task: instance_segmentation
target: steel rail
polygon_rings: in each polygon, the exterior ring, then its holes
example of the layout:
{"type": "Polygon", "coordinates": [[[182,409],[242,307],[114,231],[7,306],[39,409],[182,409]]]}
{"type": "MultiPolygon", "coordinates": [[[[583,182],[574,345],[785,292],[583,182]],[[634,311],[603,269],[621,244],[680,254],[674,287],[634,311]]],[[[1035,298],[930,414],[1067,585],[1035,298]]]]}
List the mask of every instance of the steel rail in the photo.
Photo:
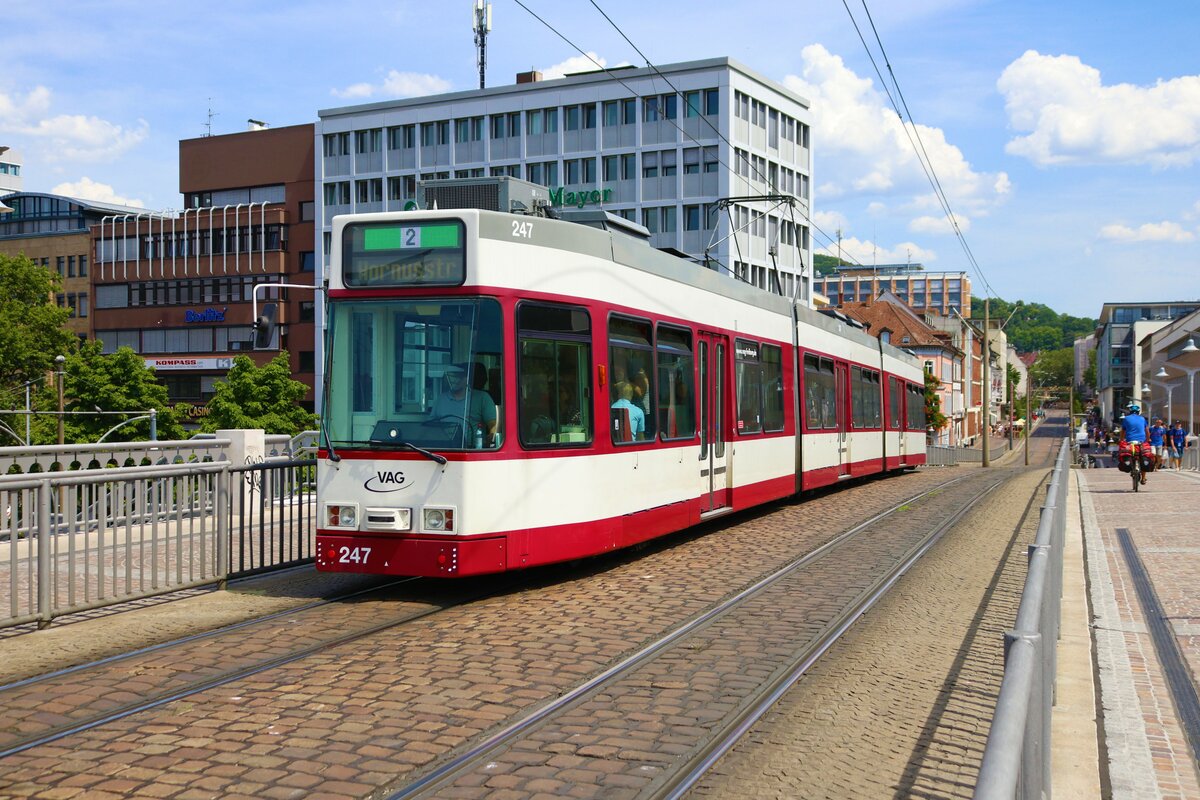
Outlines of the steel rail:
{"type": "Polygon", "coordinates": [[[831,624],[823,635],[813,641],[793,663],[792,668],[761,687],[757,693],[757,699],[725,723],[717,734],[661,785],[640,796],[657,800],[677,800],[693,787],[792,687],[850,628],[864,614],[873,608],[891,589],[897,581],[941,539],[943,535],[995,489],[1006,481],[1002,480],[991,485],[944,521],[906,555],[892,570],[877,581],[860,603],[843,611],[831,624]]]}
{"type": "Polygon", "coordinates": [[[509,581],[499,586],[493,586],[484,591],[473,593],[435,607],[376,624],[249,666],[236,669],[220,676],[200,681],[190,686],[150,700],[134,702],[107,713],[20,740],[0,751],[0,759],[79,733],[245,678],[299,661],[317,653],[377,634],[383,631],[437,614],[458,606],[497,594],[506,588],[509,581]]]}
{"type": "Polygon", "coordinates": [[[173,647],[219,636],[256,625],[323,606],[329,605],[419,579],[409,577],[344,594],[318,600],[251,619],[245,620],[124,652],[0,685],[0,700],[5,692],[48,681],[53,679],[104,666],[173,647]]]}
{"type": "Polygon", "coordinates": [[[406,800],[440,787],[478,763],[494,750],[513,740],[551,716],[567,709],[621,676],[667,649],[683,638],[704,628],[784,577],[818,559],[864,530],[921,499],[968,479],[969,474],[916,494],[841,533],[809,552],[790,561],[782,567],[646,646],[604,671],[498,731],[428,773],[396,790],[381,796],[387,800],[406,800]]]}

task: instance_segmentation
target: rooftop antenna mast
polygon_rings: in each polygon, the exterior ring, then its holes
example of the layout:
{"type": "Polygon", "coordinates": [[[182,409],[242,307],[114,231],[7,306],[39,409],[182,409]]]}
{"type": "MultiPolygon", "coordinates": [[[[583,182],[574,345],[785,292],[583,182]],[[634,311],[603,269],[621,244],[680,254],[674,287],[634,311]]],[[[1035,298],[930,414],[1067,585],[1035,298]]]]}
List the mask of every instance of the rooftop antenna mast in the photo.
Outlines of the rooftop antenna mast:
{"type": "Polygon", "coordinates": [[[211,132],[213,118],[220,112],[213,112],[211,101],[211,96],[209,99],[209,106],[207,114],[207,120],[205,124],[206,132],[205,137],[212,137],[212,130],[211,132]]]}
{"type": "Polygon", "coordinates": [[[492,28],[492,4],[481,0],[474,0],[472,13],[473,21],[474,41],[477,51],[477,62],[479,70],[479,89],[485,89],[486,57],[486,39],[492,28]]]}

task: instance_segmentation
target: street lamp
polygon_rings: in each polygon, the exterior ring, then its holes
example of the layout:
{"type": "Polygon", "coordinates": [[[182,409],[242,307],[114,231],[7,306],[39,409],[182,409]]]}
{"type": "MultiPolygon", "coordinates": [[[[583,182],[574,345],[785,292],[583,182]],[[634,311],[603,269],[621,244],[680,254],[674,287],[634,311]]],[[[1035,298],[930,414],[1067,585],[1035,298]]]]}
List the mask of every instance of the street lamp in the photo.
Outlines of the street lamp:
{"type": "MultiPolygon", "coordinates": [[[[1169,383],[1153,380],[1147,382],[1166,389],[1167,393],[1166,416],[1169,425],[1172,416],[1173,394],[1173,386],[1169,383]]],[[[1152,394],[1148,384],[1143,384],[1143,390],[1147,395],[1147,419],[1153,419],[1151,402],[1152,398],[1152,394]]],[[[1166,372],[1165,368],[1161,368],[1157,374],[1156,372],[1156,377],[1169,377],[1166,372]]]]}
{"type": "Polygon", "coordinates": [[[59,355],[54,358],[57,365],[58,421],[57,432],[58,445],[64,445],[64,374],[63,370],[66,358],[62,355],[59,355]]]}

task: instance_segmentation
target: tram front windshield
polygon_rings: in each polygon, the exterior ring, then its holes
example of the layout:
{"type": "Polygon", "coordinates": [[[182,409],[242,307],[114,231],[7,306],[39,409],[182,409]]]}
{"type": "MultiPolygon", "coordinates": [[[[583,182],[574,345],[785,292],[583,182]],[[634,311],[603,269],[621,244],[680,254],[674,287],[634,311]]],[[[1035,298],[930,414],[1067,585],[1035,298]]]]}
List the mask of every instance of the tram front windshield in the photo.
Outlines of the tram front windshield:
{"type": "Polygon", "coordinates": [[[328,319],[328,378],[324,409],[326,434],[333,447],[392,449],[496,449],[504,438],[501,407],[503,383],[502,320],[499,302],[491,298],[421,299],[331,301],[328,319]]]}

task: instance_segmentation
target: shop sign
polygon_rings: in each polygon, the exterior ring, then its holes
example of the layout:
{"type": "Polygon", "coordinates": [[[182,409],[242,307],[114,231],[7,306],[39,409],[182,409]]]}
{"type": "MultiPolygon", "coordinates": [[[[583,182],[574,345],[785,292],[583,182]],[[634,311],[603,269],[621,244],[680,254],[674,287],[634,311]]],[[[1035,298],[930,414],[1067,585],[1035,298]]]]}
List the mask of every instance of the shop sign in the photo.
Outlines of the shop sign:
{"type": "Polygon", "coordinates": [[[148,357],[144,359],[146,366],[158,370],[228,370],[232,367],[233,359],[228,357],[224,358],[167,357],[148,357]]]}
{"type": "Polygon", "coordinates": [[[590,190],[582,187],[574,191],[566,191],[564,186],[550,188],[550,201],[553,206],[574,206],[581,209],[586,205],[597,205],[612,200],[613,190],[609,189],[600,190],[594,189],[590,190]]]}
{"type": "Polygon", "coordinates": [[[225,314],[227,309],[217,309],[209,307],[203,311],[185,310],[185,323],[200,323],[225,322],[225,314]]]}

